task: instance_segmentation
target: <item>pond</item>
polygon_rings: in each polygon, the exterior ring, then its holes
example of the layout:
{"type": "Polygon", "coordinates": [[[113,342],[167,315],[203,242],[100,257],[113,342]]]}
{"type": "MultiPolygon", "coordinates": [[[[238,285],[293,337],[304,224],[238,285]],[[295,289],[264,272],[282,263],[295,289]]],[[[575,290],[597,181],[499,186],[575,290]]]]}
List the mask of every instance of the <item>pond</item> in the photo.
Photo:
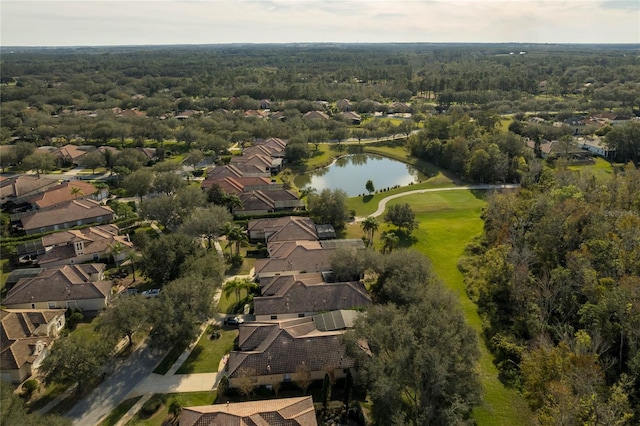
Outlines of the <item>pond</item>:
{"type": "Polygon", "coordinates": [[[405,186],[428,178],[412,166],[399,161],[376,155],[368,154],[354,154],[338,158],[332,165],[295,178],[295,183],[298,188],[311,187],[320,192],[324,189],[342,189],[350,196],[356,196],[368,193],[365,188],[366,182],[371,179],[376,190],[397,186],[405,186]]]}

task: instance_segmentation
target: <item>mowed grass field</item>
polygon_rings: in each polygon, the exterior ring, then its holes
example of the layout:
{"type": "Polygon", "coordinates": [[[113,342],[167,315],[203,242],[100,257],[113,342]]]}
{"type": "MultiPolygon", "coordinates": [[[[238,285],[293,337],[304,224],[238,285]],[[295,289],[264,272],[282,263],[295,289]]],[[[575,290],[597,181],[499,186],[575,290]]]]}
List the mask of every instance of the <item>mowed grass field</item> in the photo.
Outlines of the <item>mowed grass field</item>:
{"type": "MultiPolygon", "coordinates": [[[[409,203],[412,207],[420,224],[418,229],[412,234],[415,238],[410,248],[421,251],[431,259],[435,271],[442,281],[457,295],[468,322],[477,332],[480,337],[481,321],[475,305],[466,295],[462,275],[457,268],[458,259],[462,256],[465,246],[475,237],[481,234],[483,225],[481,214],[485,204],[485,192],[461,190],[411,195],[393,200],[388,204],[409,203]]],[[[498,380],[498,372],[493,363],[493,358],[484,343],[480,340],[481,357],[478,368],[483,387],[484,403],[474,411],[474,417],[478,425],[524,425],[532,423],[530,413],[525,401],[513,390],[507,388],[498,380]]],[[[346,235],[350,238],[360,238],[363,234],[359,224],[350,224],[346,235]]],[[[376,243],[381,232],[389,228],[379,217],[380,229],[375,237],[376,243]]]]}

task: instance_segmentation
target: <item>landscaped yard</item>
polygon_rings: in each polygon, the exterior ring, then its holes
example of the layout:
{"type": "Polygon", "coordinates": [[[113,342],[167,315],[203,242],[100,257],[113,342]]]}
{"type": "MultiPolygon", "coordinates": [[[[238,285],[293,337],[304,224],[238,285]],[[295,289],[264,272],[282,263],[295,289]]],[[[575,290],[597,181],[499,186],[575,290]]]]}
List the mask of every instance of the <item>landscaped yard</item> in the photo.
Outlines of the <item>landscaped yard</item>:
{"type": "Polygon", "coordinates": [[[129,426],[159,426],[163,425],[165,421],[170,419],[168,408],[172,401],[175,400],[183,407],[193,406],[208,405],[212,404],[216,399],[217,395],[216,391],[208,391],[204,392],[199,392],[172,394],[163,394],[161,396],[165,402],[156,413],[149,417],[144,419],[140,412],[134,416],[127,424],[129,426]]]}
{"type": "Polygon", "coordinates": [[[238,330],[224,330],[210,325],[200,339],[190,355],[180,368],[177,370],[176,374],[183,374],[206,373],[217,372],[220,361],[222,357],[233,349],[234,345],[234,341],[238,334],[238,330]],[[220,332],[220,338],[211,339],[212,334],[216,329],[220,332]]]}
{"type": "Polygon", "coordinates": [[[141,397],[142,396],[137,397],[128,399],[119,404],[102,422],[100,422],[99,426],[112,426],[118,423],[118,422],[141,397]]]}

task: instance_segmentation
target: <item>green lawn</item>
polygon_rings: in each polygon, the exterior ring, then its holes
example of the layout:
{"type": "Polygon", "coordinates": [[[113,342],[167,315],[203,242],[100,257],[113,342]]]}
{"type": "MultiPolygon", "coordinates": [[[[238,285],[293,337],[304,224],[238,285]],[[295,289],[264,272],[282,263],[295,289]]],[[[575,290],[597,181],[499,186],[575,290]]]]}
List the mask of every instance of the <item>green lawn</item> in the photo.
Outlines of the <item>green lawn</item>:
{"type": "Polygon", "coordinates": [[[216,391],[208,391],[204,392],[197,392],[173,394],[161,394],[162,398],[166,401],[154,415],[144,419],[140,413],[136,414],[127,424],[129,426],[162,426],[166,420],[170,420],[171,417],[168,412],[168,408],[173,400],[177,400],[183,408],[184,407],[206,405],[211,405],[216,399],[217,395],[216,391]]]}
{"type": "Polygon", "coordinates": [[[569,166],[569,170],[577,171],[582,173],[586,173],[594,175],[597,179],[602,180],[607,180],[611,178],[613,174],[613,167],[611,163],[603,158],[599,157],[594,157],[595,164],[591,165],[585,165],[569,166]]]}
{"type": "MultiPolygon", "coordinates": [[[[472,191],[449,191],[440,193],[428,193],[401,197],[389,203],[410,203],[421,226],[412,234],[416,239],[411,247],[424,253],[432,260],[434,269],[440,278],[458,297],[469,324],[480,336],[481,328],[481,321],[475,305],[466,294],[462,275],[456,267],[466,245],[476,236],[481,234],[483,223],[480,217],[482,209],[485,205],[484,194],[479,192],[476,197],[472,191]]],[[[478,425],[525,425],[531,423],[531,415],[525,402],[514,390],[506,388],[498,379],[498,372],[493,363],[493,358],[482,341],[480,345],[481,357],[478,368],[483,387],[484,399],[483,404],[474,410],[474,418],[478,425]]],[[[347,232],[347,236],[358,238],[363,234],[358,225],[350,225],[347,232]]],[[[375,238],[378,239],[381,232],[390,228],[380,220],[381,226],[375,238]]]]}
{"type": "Polygon", "coordinates": [[[128,399],[119,404],[103,421],[99,423],[99,426],[112,426],[118,423],[118,422],[135,404],[142,396],[137,397],[128,399]]]}
{"type": "Polygon", "coordinates": [[[206,373],[217,372],[220,361],[224,355],[233,350],[234,345],[234,341],[238,334],[238,330],[220,330],[213,326],[209,326],[190,355],[180,368],[177,370],[176,374],[183,374],[206,373]],[[216,328],[220,331],[221,335],[218,339],[212,340],[210,337],[216,328]]]}
{"type": "Polygon", "coordinates": [[[247,290],[240,290],[240,299],[238,303],[235,293],[229,294],[227,297],[224,292],[222,292],[218,306],[218,311],[221,313],[226,313],[230,314],[234,313],[238,313],[238,309],[239,309],[245,305],[247,297],[247,290]]]}

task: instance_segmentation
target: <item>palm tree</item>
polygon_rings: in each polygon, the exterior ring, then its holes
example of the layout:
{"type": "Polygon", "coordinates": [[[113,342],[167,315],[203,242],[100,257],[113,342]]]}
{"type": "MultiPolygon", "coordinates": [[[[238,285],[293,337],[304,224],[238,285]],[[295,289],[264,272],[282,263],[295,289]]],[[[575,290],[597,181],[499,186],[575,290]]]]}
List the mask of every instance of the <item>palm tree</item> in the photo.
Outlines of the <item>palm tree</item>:
{"type": "Polygon", "coordinates": [[[242,206],[242,202],[238,196],[231,194],[225,194],[223,201],[225,205],[229,210],[230,213],[233,213],[235,209],[243,207],[242,206]]]}
{"type": "Polygon", "coordinates": [[[236,303],[239,303],[240,299],[240,293],[242,290],[249,291],[258,287],[258,285],[251,280],[247,278],[236,278],[229,281],[224,285],[223,290],[225,297],[229,297],[234,292],[236,296],[236,303]]]}
{"type": "Polygon", "coordinates": [[[70,192],[74,199],[77,199],[79,195],[80,196],[84,195],[84,194],[81,188],[72,186],[71,185],[70,192]]]}
{"type": "Polygon", "coordinates": [[[110,252],[113,257],[117,267],[119,268],[119,258],[120,254],[124,251],[125,247],[121,242],[117,241],[116,242],[110,245],[110,252]]]}
{"type": "MultiPolygon", "coordinates": [[[[228,223],[225,228],[225,233],[227,237],[228,243],[228,247],[231,249],[234,244],[235,246],[237,255],[240,255],[240,250],[241,244],[247,242],[248,240],[247,236],[242,227],[238,226],[232,226],[228,223]]],[[[230,250],[232,256],[233,254],[233,250],[230,250]]]]}
{"type": "Polygon", "coordinates": [[[125,256],[125,260],[129,261],[131,266],[133,278],[133,282],[137,281],[136,280],[135,262],[137,261],[138,257],[137,253],[133,250],[127,250],[125,256]]]}
{"type": "Polygon", "coordinates": [[[381,236],[381,240],[383,244],[382,253],[391,253],[393,249],[397,247],[399,243],[399,238],[394,232],[390,231],[384,231],[381,236]]]}
{"type": "Polygon", "coordinates": [[[363,230],[367,233],[368,237],[368,246],[373,244],[373,239],[375,231],[379,230],[379,225],[375,218],[371,216],[369,216],[362,222],[361,226],[363,230]]]}
{"type": "Polygon", "coordinates": [[[308,201],[308,199],[310,195],[315,193],[317,192],[316,188],[310,187],[309,186],[302,188],[300,191],[300,199],[302,199],[306,197],[308,201]]]}

